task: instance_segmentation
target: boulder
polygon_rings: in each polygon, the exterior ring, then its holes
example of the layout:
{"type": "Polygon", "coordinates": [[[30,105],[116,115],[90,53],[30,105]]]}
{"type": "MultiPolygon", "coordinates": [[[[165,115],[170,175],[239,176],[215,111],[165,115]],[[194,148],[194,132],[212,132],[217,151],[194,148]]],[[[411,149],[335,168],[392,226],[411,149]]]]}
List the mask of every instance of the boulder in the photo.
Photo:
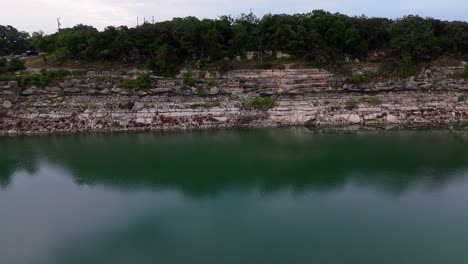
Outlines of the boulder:
{"type": "Polygon", "coordinates": [[[69,93],[73,94],[76,93],[80,93],[81,91],[81,89],[77,88],[66,88],[63,90],[65,93],[69,93]]]}
{"type": "Polygon", "coordinates": [[[94,71],[89,71],[85,74],[89,77],[93,77],[96,76],[96,72],[94,71]]]}
{"type": "Polygon", "coordinates": [[[18,131],[14,130],[8,130],[7,134],[8,132],[8,135],[13,136],[17,135],[18,133],[18,131]]]}
{"type": "Polygon", "coordinates": [[[63,90],[59,87],[46,87],[45,90],[49,92],[54,93],[60,92],[63,90]]]}
{"type": "Polygon", "coordinates": [[[66,81],[59,83],[59,86],[62,88],[68,88],[72,87],[73,84],[69,81],[66,81]]]}
{"type": "Polygon", "coordinates": [[[14,93],[13,91],[12,91],[6,90],[1,93],[4,95],[10,96],[15,94],[14,93]]]}
{"type": "Polygon", "coordinates": [[[362,122],[360,121],[362,121],[360,116],[356,114],[353,114],[349,116],[348,121],[353,124],[358,124],[362,122]]]}
{"type": "Polygon", "coordinates": [[[282,58],[288,59],[286,58],[291,58],[291,55],[280,51],[279,51],[276,53],[276,57],[279,59],[284,59],[282,58]]]}
{"type": "Polygon", "coordinates": [[[388,123],[389,123],[393,124],[398,123],[398,117],[397,117],[394,115],[388,115],[386,119],[388,123]]]}
{"type": "Polygon", "coordinates": [[[170,88],[153,88],[155,89],[150,89],[149,92],[155,94],[171,93],[173,90],[170,88]]]}
{"type": "Polygon", "coordinates": [[[211,88],[210,87],[209,94],[210,95],[215,95],[219,94],[220,90],[219,88],[215,87],[211,88]]]}
{"type": "Polygon", "coordinates": [[[21,95],[25,96],[29,96],[35,94],[37,91],[37,89],[33,88],[28,88],[24,90],[21,93],[21,95]]]}
{"type": "Polygon", "coordinates": [[[135,103],[132,109],[134,111],[140,111],[144,109],[145,105],[144,103],[139,102],[135,102],[135,103]]]}
{"type": "Polygon", "coordinates": [[[101,94],[107,95],[111,94],[111,90],[107,88],[105,90],[104,88],[101,92],[101,94]]]}
{"type": "Polygon", "coordinates": [[[2,108],[8,109],[12,107],[12,103],[9,101],[4,101],[2,105],[4,107],[2,108]]]}
{"type": "Polygon", "coordinates": [[[18,86],[18,82],[16,81],[10,81],[9,80],[8,85],[12,87],[17,87],[18,86]]]}

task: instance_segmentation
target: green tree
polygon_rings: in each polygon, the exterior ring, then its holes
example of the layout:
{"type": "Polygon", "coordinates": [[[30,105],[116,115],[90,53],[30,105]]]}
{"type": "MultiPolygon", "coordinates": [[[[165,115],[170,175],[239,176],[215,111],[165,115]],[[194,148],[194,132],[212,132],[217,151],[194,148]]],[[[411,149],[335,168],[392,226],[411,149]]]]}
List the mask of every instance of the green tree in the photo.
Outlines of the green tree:
{"type": "Polygon", "coordinates": [[[435,38],[432,27],[430,22],[418,16],[408,16],[398,20],[390,27],[391,39],[391,45],[398,53],[402,55],[406,53],[410,55],[416,60],[427,59],[431,58],[434,48],[435,38]]]}

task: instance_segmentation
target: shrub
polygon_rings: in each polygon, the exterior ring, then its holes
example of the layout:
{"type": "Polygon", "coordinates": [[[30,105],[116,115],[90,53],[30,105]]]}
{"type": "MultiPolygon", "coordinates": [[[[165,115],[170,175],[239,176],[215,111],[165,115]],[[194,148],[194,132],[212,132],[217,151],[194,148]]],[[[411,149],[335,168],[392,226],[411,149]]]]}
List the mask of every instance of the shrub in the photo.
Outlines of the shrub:
{"type": "Polygon", "coordinates": [[[358,107],[358,101],[357,101],[354,99],[350,99],[346,101],[346,108],[350,110],[354,109],[358,107]]]}
{"type": "Polygon", "coordinates": [[[135,87],[135,81],[131,80],[125,80],[121,81],[118,85],[119,88],[134,89],[135,87]]]}
{"type": "Polygon", "coordinates": [[[0,74],[2,74],[6,72],[7,72],[7,62],[5,58],[0,58],[0,74]]]}
{"type": "Polygon", "coordinates": [[[135,80],[134,84],[134,88],[138,90],[143,90],[151,88],[152,84],[151,78],[149,74],[139,74],[135,80]]]}
{"type": "Polygon", "coordinates": [[[49,71],[45,69],[41,69],[40,74],[25,75],[21,77],[20,81],[21,85],[25,87],[27,86],[34,85],[43,88],[55,82],[64,81],[65,77],[70,75],[71,73],[70,71],[62,70],[53,71],[49,71]]]}
{"type": "Polygon", "coordinates": [[[198,89],[197,96],[202,97],[206,97],[207,95],[207,91],[206,93],[205,89],[198,89]]]}
{"type": "Polygon", "coordinates": [[[275,98],[267,97],[255,97],[246,102],[246,108],[253,109],[268,110],[276,105],[276,100],[275,98]]]}
{"type": "Polygon", "coordinates": [[[367,100],[367,102],[371,105],[376,106],[382,104],[382,100],[378,97],[376,96],[371,96],[373,97],[369,97],[367,100]]]}
{"type": "Polygon", "coordinates": [[[165,62],[159,66],[159,74],[164,77],[169,78],[171,78],[175,76],[179,73],[179,68],[177,64],[168,62],[165,62]]]}
{"type": "Polygon", "coordinates": [[[458,102],[462,102],[465,101],[465,94],[462,94],[458,96],[458,102]]]}
{"type": "Polygon", "coordinates": [[[214,80],[209,80],[208,82],[207,80],[207,85],[209,88],[213,88],[219,86],[219,84],[214,80]]]}
{"type": "Polygon", "coordinates": [[[261,69],[271,69],[273,66],[274,65],[270,62],[266,62],[258,64],[256,68],[261,69]]]}
{"type": "Polygon", "coordinates": [[[462,73],[463,78],[468,78],[468,65],[466,65],[464,69],[463,75],[462,73]]]}
{"type": "Polygon", "coordinates": [[[204,79],[206,77],[207,73],[205,70],[200,70],[199,75],[200,78],[204,79]]]}
{"type": "Polygon", "coordinates": [[[377,73],[375,72],[365,72],[365,73],[361,75],[357,75],[352,77],[351,78],[350,82],[353,84],[367,83],[372,81],[373,80],[377,77],[377,73]]]}
{"type": "Polygon", "coordinates": [[[416,75],[418,69],[417,65],[414,64],[412,56],[409,54],[405,54],[402,56],[402,60],[400,64],[400,77],[405,78],[416,75]]]}
{"type": "Polygon", "coordinates": [[[265,85],[257,85],[253,87],[252,91],[260,91],[266,88],[265,85]]]}
{"type": "Polygon", "coordinates": [[[224,60],[219,63],[218,67],[221,72],[226,72],[232,69],[233,68],[230,62],[225,60],[224,60]]]}
{"type": "Polygon", "coordinates": [[[9,63],[8,67],[8,71],[12,71],[11,72],[25,69],[25,62],[17,58],[13,58],[9,63]]]}
{"type": "Polygon", "coordinates": [[[191,71],[189,71],[184,74],[184,84],[185,84],[190,87],[195,87],[196,85],[196,80],[195,80],[191,71]]]}

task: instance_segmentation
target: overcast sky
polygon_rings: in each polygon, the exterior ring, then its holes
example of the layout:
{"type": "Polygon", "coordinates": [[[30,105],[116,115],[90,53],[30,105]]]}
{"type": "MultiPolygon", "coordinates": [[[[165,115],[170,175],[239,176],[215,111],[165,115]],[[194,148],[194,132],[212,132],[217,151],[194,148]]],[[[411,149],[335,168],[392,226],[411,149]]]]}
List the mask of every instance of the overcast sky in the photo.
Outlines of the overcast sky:
{"type": "Polygon", "coordinates": [[[175,17],[185,17],[190,15],[202,18],[215,18],[220,15],[248,13],[251,7],[254,13],[260,16],[266,13],[306,13],[316,9],[323,9],[333,12],[338,12],[350,15],[362,15],[395,18],[410,14],[416,14],[424,17],[428,16],[448,20],[459,20],[468,21],[468,0],[393,0],[389,1],[369,0],[236,0],[86,0],[0,0],[1,4],[0,13],[0,25],[11,25],[21,30],[31,32],[42,30],[47,33],[54,33],[57,28],[56,18],[61,17],[62,27],[70,27],[80,23],[94,26],[101,30],[105,27],[111,25],[117,26],[121,25],[136,26],[136,16],[150,20],[154,15],[156,21],[169,20],[175,17]]]}

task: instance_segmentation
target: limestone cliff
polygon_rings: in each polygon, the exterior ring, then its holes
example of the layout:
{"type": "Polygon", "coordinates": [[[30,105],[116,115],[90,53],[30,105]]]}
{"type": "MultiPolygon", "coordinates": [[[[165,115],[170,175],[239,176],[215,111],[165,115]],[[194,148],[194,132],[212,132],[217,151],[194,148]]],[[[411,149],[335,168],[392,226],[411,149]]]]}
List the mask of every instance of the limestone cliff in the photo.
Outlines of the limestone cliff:
{"type": "Polygon", "coordinates": [[[184,84],[183,71],[178,78],[166,79],[152,76],[152,88],[141,91],[120,88],[123,81],[134,78],[136,73],[121,75],[110,72],[89,72],[84,76],[70,78],[53,87],[40,88],[34,87],[19,88],[16,82],[0,83],[0,134],[28,134],[97,131],[128,131],[197,129],[239,127],[267,127],[291,125],[310,125],[320,127],[340,127],[352,125],[369,127],[382,126],[463,125],[468,123],[468,104],[463,93],[468,92],[468,82],[463,78],[456,77],[462,71],[463,67],[427,68],[417,76],[406,79],[378,79],[365,83],[354,84],[347,77],[337,76],[326,71],[317,69],[255,70],[238,70],[225,73],[213,72],[192,72],[197,82],[194,88],[184,84]],[[259,109],[249,106],[249,100],[264,96],[275,98],[276,104],[269,109],[259,109]]]}

